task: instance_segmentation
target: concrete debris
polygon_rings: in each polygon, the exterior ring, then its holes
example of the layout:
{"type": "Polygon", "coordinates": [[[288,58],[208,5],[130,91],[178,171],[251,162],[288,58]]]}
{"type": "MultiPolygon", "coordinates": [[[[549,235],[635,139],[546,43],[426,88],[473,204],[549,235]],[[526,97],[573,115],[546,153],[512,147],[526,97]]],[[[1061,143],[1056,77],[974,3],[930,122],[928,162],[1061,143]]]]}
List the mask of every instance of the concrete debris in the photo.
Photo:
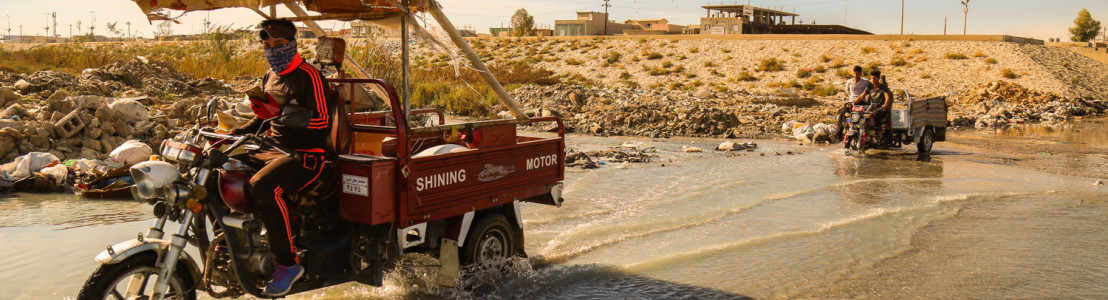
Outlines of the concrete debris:
{"type": "Polygon", "coordinates": [[[700,148],[696,147],[692,147],[685,145],[682,146],[682,151],[688,153],[697,153],[702,152],[704,151],[700,148]]]}
{"type": "Polygon", "coordinates": [[[719,145],[713,150],[718,151],[747,151],[752,151],[757,148],[757,144],[752,141],[745,143],[738,143],[731,141],[725,141],[719,145]]]}
{"type": "Polygon", "coordinates": [[[79,169],[67,164],[67,173],[56,167],[43,174],[41,169],[30,170],[19,178],[0,176],[0,193],[6,190],[27,191],[52,191],[58,189],[70,189],[74,179],[132,162],[127,158],[116,162],[107,161],[109,154],[127,142],[129,146],[148,150],[132,157],[145,161],[164,139],[179,134],[181,130],[195,124],[200,107],[212,98],[218,99],[218,109],[239,117],[250,117],[233,111],[233,104],[242,100],[229,83],[210,78],[195,79],[186,74],[175,71],[166,64],[142,59],[136,59],[84,71],[77,75],[54,71],[41,71],[30,74],[16,74],[0,71],[0,163],[14,163],[18,158],[33,153],[47,154],[65,162],[84,161],[79,169]]]}
{"type": "Polygon", "coordinates": [[[1108,108],[1108,103],[1103,100],[1075,99],[1062,97],[1055,94],[1034,91],[1015,83],[1004,81],[996,81],[983,84],[963,92],[954,93],[953,97],[949,98],[951,124],[955,126],[971,126],[981,128],[998,128],[1011,125],[1038,122],[1054,124],[1080,117],[1104,114],[1108,108]]]}

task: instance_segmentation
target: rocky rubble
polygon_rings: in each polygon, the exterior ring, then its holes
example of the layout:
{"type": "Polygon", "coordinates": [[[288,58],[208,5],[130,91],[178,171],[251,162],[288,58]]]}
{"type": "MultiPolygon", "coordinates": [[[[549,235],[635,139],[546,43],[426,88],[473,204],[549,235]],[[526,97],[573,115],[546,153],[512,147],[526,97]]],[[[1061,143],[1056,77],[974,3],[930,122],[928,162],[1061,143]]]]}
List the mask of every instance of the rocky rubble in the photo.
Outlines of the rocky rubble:
{"type": "Polygon", "coordinates": [[[994,81],[977,86],[966,91],[958,92],[948,99],[951,123],[956,126],[1001,127],[1011,124],[1029,122],[1059,123],[1078,117],[1101,115],[1108,111],[1108,102],[1101,100],[1077,99],[1062,97],[1055,94],[1031,90],[1015,83],[1004,81],[994,81]]]}
{"type": "Polygon", "coordinates": [[[833,114],[834,101],[771,95],[756,95],[739,92],[731,93],[720,93],[708,90],[694,91],[672,91],[619,88],[605,89],[562,84],[553,86],[524,86],[510,92],[530,114],[541,116],[553,115],[563,117],[567,130],[598,135],[637,135],[654,137],[688,136],[701,137],[750,138],[767,138],[777,136],[775,128],[787,120],[824,120],[833,114]]]}
{"type": "Polygon", "coordinates": [[[79,76],[53,71],[42,71],[27,75],[0,72],[0,138],[0,164],[32,152],[50,153],[62,161],[77,159],[106,159],[110,152],[129,140],[139,140],[156,149],[162,140],[178,133],[181,126],[193,124],[198,106],[210,97],[232,99],[233,88],[218,80],[207,78],[196,80],[161,63],[151,62],[140,57],[134,60],[113,64],[97,69],[87,69],[79,76]]]}

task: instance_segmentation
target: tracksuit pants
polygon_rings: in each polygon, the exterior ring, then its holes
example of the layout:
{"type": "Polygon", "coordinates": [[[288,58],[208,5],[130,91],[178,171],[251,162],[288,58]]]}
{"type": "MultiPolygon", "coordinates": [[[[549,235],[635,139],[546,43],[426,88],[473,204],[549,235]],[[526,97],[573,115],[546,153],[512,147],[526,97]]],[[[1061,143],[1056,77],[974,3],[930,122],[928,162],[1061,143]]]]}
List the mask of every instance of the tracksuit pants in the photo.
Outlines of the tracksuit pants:
{"type": "Polygon", "coordinates": [[[293,242],[294,230],[291,225],[293,210],[296,204],[286,200],[289,196],[294,195],[318,179],[323,171],[324,161],[323,153],[300,152],[302,158],[296,158],[274,151],[267,151],[248,155],[250,159],[243,161],[250,165],[265,165],[251,179],[249,183],[249,190],[260,218],[267,230],[268,241],[278,264],[285,266],[292,266],[299,262],[296,254],[297,250],[293,242]]]}

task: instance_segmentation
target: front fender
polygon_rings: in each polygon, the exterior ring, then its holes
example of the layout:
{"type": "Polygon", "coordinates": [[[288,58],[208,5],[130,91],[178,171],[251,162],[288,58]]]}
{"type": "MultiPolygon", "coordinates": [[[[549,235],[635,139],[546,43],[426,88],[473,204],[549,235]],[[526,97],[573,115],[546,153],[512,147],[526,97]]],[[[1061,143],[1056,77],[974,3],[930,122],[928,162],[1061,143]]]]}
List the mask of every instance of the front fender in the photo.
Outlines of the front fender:
{"type": "MultiPolygon", "coordinates": [[[[146,238],[140,241],[136,239],[124,241],[110,246],[95,257],[96,261],[103,264],[115,264],[123,261],[132,256],[149,251],[155,252],[158,256],[159,265],[171,241],[159,239],[146,238]]],[[[181,257],[178,261],[178,266],[184,263],[193,279],[193,282],[198,282],[201,278],[201,272],[195,260],[186,251],[181,251],[181,257]]]]}

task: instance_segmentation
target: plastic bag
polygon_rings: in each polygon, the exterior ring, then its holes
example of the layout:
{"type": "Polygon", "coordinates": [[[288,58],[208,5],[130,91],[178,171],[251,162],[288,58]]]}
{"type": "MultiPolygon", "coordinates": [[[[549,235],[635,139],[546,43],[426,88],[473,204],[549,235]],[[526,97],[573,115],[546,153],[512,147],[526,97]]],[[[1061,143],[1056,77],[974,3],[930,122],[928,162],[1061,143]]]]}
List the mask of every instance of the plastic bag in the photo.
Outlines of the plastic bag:
{"type": "Polygon", "coordinates": [[[61,184],[66,182],[69,171],[68,167],[62,164],[56,164],[49,167],[44,168],[39,172],[51,176],[57,184],[61,184]]]}
{"type": "Polygon", "coordinates": [[[109,155],[109,161],[126,164],[133,164],[148,160],[153,153],[153,150],[146,144],[136,140],[129,140],[112,151],[109,155]]]}
{"type": "Polygon", "coordinates": [[[140,121],[149,120],[149,112],[146,106],[132,99],[117,99],[108,105],[112,109],[117,111],[122,114],[124,120],[130,123],[135,123],[140,121]]]}
{"type": "Polygon", "coordinates": [[[9,181],[16,181],[20,179],[26,178],[31,176],[33,172],[38,172],[44,168],[53,166],[59,164],[59,159],[52,154],[44,152],[31,152],[23,156],[18,157],[13,161],[0,167],[0,175],[9,181]]]}

